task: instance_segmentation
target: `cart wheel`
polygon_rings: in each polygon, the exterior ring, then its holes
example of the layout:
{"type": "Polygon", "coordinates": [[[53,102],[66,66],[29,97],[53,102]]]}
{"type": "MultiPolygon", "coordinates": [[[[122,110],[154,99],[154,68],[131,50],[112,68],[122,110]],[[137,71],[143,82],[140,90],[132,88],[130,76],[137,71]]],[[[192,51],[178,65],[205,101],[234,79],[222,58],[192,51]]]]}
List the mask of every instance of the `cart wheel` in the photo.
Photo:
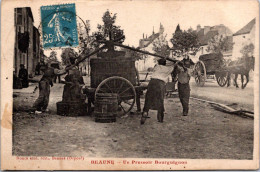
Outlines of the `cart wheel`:
{"type": "Polygon", "coordinates": [[[194,75],[196,84],[201,87],[204,86],[206,78],[206,69],[204,63],[201,61],[200,61],[196,63],[194,70],[194,75]]]}
{"type": "Polygon", "coordinates": [[[227,83],[227,73],[225,72],[221,72],[223,73],[217,73],[215,74],[217,82],[219,86],[224,87],[227,83]]]}
{"type": "Polygon", "coordinates": [[[95,93],[95,100],[98,93],[111,93],[118,94],[118,98],[117,96],[118,102],[118,106],[119,112],[118,110],[118,115],[122,116],[127,114],[133,107],[135,102],[136,96],[135,88],[134,87],[131,83],[131,82],[126,79],[122,77],[116,76],[112,76],[114,77],[110,77],[102,81],[98,86],[95,93]]]}

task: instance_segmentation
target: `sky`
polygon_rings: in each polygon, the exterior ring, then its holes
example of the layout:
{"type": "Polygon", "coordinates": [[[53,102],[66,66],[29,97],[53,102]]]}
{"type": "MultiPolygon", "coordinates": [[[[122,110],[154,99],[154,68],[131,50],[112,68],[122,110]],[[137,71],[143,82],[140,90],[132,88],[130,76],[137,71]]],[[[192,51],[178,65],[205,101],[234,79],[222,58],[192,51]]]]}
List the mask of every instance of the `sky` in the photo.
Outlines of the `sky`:
{"type": "MultiPolygon", "coordinates": [[[[159,31],[160,22],[164,27],[166,35],[169,41],[178,23],[180,25],[181,29],[196,28],[199,23],[202,27],[223,24],[229,28],[234,33],[236,32],[257,16],[257,1],[252,0],[244,1],[228,0],[224,1],[76,1],[76,14],[84,20],[90,20],[91,33],[97,30],[97,24],[102,24],[102,16],[107,9],[113,13],[117,13],[116,25],[119,25],[124,31],[126,38],[124,44],[132,46],[138,46],[139,40],[143,37],[143,33],[148,36],[152,34],[153,28],[155,32],[159,31]]],[[[37,3],[32,7],[32,10],[34,18],[34,24],[37,28],[40,24],[40,11],[39,13],[40,6],[50,5],[43,2],[41,4],[37,3]]],[[[50,51],[45,51],[45,55],[49,55],[50,51]]],[[[61,52],[57,52],[59,57],[61,52]]],[[[78,18],[77,22],[81,22],[78,18]]],[[[54,2],[53,2],[53,4],[59,4],[54,2]]]]}

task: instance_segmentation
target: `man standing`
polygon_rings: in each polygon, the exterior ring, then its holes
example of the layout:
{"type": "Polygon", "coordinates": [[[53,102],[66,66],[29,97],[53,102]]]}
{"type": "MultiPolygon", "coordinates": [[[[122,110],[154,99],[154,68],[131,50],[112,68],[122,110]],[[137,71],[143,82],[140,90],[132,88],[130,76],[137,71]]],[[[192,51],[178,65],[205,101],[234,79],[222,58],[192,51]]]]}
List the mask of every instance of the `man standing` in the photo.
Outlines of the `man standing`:
{"type": "Polygon", "coordinates": [[[55,75],[59,75],[65,73],[65,71],[60,70],[56,70],[49,65],[51,64],[49,64],[45,67],[44,72],[44,73],[39,83],[39,95],[37,99],[34,103],[33,108],[34,109],[36,114],[39,114],[43,112],[48,112],[48,109],[47,109],[49,101],[50,91],[50,86],[53,86],[53,82],[52,81],[55,75]]]}
{"type": "Polygon", "coordinates": [[[19,75],[18,73],[20,80],[21,78],[22,86],[23,88],[27,88],[29,86],[28,77],[28,72],[26,68],[25,70],[25,67],[22,63],[20,66],[19,75]]]}
{"type": "Polygon", "coordinates": [[[83,94],[81,93],[81,89],[84,85],[84,81],[82,76],[80,72],[76,66],[73,65],[75,65],[75,61],[76,59],[72,57],[70,57],[70,65],[67,67],[71,66],[75,66],[68,70],[67,69],[67,74],[65,77],[65,84],[63,92],[62,101],[65,102],[81,102],[85,100],[83,98],[82,100],[83,94]]]}
{"type": "Polygon", "coordinates": [[[191,66],[195,65],[194,64],[194,62],[186,55],[183,60],[179,62],[174,71],[176,77],[177,74],[178,76],[178,90],[179,96],[183,109],[183,116],[187,116],[188,115],[189,107],[190,89],[189,80],[190,80],[191,72],[191,66]]]}
{"type": "Polygon", "coordinates": [[[156,110],[157,110],[157,118],[158,122],[163,122],[164,114],[164,105],[165,87],[166,83],[169,76],[172,72],[175,66],[171,65],[167,65],[166,67],[166,60],[164,59],[160,59],[159,61],[158,59],[158,63],[159,64],[154,67],[154,71],[152,75],[151,80],[148,85],[147,92],[145,98],[145,102],[144,106],[141,120],[141,124],[144,124],[147,117],[148,117],[148,113],[149,109],[156,110]]]}

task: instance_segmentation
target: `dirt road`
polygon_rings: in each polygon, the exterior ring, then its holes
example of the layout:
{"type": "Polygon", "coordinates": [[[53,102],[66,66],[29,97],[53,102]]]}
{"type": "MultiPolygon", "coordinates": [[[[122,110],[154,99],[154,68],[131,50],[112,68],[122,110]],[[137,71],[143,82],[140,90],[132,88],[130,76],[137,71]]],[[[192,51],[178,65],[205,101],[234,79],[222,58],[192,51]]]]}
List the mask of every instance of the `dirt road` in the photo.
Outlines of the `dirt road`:
{"type": "MultiPolygon", "coordinates": [[[[252,159],[253,145],[253,120],[223,113],[213,110],[208,104],[191,100],[190,105],[190,112],[189,116],[185,117],[181,115],[181,105],[178,98],[171,98],[165,99],[165,104],[166,111],[164,123],[158,123],[156,119],[156,111],[150,111],[150,117],[144,125],[140,125],[140,115],[134,113],[125,118],[117,118],[117,123],[95,123],[94,118],[89,116],[75,117],[65,117],[56,115],[56,102],[61,100],[62,90],[63,84],[56,84],[51,89],[50,106],[51,113],[38,115],[25,113],[24,110],[32,105],[38,94],[38,90],[33,94],[20,94],[14,98],[14,106],[15,110],[13,118],[13,154],[23,156],[74,156],[97,157],[121,157],[144,158],[192,158],[214,159],[218,158],[223,159],[252,159]]],[[[143,106],[144,98],[141,102],[143,106]]]]}
{"type": "MultiPolygon", "coordinates": [[[[221,87],[217,84],[216,80],[211,79],[207,79],[205,85],[202,87],[198,87],[195,82],[194,78],[192,77],[190,81],[191,91],[191,96],[198,98],[201,98],[207,100],[225,104],[231,104],[235,103],[237,104],[239,108],[243,108],[252,111],[254,111],[254,90],[253,73],[250,73],[251,78],[245,89],[237,88],[236,88],[232,83],[230,87],[221,87]]],[[[146,73],[140,73],[140,77],[141,79],[145,79],[146,73]]],[[[237,83],[241,86],[241,82],[239,77],[237,83]]],[[[151,75],[148,75],[147,79],[149,79],[151,75]]]]}
{"type": "Polygon", "coordinates": [[[210,79],[205,83],[204,87],[200,87],[196,86],[196,84],[193,77],[192,77],[191,82],[191,96],[200,98],[225,104],[230,104],[235,103],[242,108],[248,109],[249,110],[254,111],[254,86],[253,82],[249,82],[246,88],[245,89],[237,88],[236,87],[232,85],[229,87],[220,87],[215,80],[210,79]]]}

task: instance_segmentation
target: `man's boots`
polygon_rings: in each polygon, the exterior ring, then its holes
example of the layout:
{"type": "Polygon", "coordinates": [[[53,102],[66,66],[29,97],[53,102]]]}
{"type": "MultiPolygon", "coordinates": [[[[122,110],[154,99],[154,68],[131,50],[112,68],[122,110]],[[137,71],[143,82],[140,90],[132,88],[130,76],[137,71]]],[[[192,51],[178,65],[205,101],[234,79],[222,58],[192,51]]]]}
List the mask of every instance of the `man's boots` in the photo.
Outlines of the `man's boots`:
{"type": "Polygon", "coordinates": [[[147,117],[148,119],[149,117],[148,116],[148,112],[143,112],[142,114],[141,121],[140,122],[142,126],[145,122],[147,117]]]}

